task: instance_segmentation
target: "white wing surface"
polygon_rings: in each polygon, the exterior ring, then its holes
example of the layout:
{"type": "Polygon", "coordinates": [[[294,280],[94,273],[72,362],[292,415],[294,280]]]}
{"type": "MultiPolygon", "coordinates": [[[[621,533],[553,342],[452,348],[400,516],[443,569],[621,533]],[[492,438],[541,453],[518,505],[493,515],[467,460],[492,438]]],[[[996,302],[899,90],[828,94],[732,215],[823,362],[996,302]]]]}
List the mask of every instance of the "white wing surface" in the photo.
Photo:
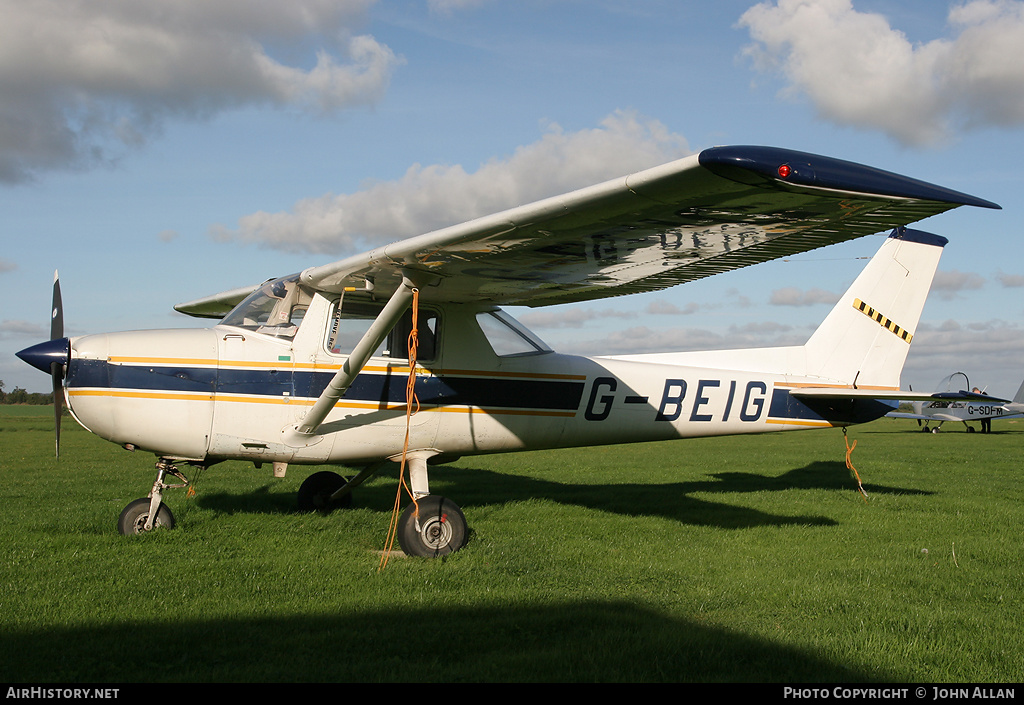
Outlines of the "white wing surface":
{"type": "MultiPolygon", "coordinates": [[[[404,275],[419,284],[421,300],[491,302],[495,304],[538,306],[658,290],[734,269],[905,225],[964,204],[998,209],[996,204],[921,181],[850,162],[777,148],[736,146],[711,148],[693,156],[584,189],[397,242],[354,257],[302,271],[301,282],[316,290],[338,293],[349,287],[370,288],[383,297],[393,291],[404,275]]],[[[216,296],[175,307],[185,313],[216,296]]]]}

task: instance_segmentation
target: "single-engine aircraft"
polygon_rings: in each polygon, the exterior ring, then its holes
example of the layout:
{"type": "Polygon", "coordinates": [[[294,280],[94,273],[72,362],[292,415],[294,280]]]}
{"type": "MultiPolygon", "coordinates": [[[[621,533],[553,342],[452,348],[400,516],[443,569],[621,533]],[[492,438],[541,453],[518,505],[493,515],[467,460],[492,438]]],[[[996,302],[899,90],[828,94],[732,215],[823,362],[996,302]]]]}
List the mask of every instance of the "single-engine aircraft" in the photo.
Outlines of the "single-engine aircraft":
{"type": "Polygon", "coordinates": [[[1024,382],[1012,400],[989,396],[984,390],[971,386],[965,373],[957,372],[950,375],[939,384],[932,400],[919,400],[911,402],[914,412],[891,411],[885,415],[893,418],[916,419],[923,432],[939,433],[939,429],[946,421],[963,423],[968,433],[972,433],[976,429],[967,422],[978,422],[984,432],[993,419],[1015,418],[1024,415],[1024,382]]]}
{"type": "Polygon", "coordinates": [[[878,419],[909,395],[899,389],[901,372],[946,238],[903,226],[962,205],[999,209],[997,204],[911,178],[842,160],[771,147],[725,146],[577,191],[418,236],[278,279],[177,305],[178,312],[220,320],[209,329],[138,331],[65,337],[56,280],[52,339],[18,355],[53,376],[57,421],[63,401],[84,428],[123,447],[155,453],[157,476],[149,495],[126,506],[118,528],[127,535],[175,524],[163,491],[189,483],[182,470],[236,458],[260,465],[333,464],[364,468],[351,479],[329,471],[314,472],[301,485],[297,499],[304,510],[346,505],[353,489],[388,462],[401,462],[401,480],[408,470],[411,500],[398,522],[397,539],[405,554],[441,556],[465,545],[467,522],[456,503],[430,493],[427,467],[473,454],[832,427],[878,419]],[[891,234],[806,345],[764,349],[672,353],[590,358],[558,354],[499,308],[504,305],[544,306],[655,290],[890,229],[891,234]]]}

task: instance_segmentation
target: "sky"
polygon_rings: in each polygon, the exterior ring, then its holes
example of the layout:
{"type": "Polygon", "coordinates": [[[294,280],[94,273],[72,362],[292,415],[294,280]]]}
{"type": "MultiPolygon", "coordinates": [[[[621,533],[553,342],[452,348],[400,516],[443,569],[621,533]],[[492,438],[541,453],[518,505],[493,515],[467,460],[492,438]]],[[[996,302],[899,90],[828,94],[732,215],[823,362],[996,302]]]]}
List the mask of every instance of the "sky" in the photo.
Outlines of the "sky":
{"type": "MultiPolygon", "coordinates": [[[[995,201],[1003,210],[959,208],[914,225],[949,239],[903,374],[902,387],[928,391],[956,370],[993,394],[1012,396],[1024,379],[1024,251],[1021,240],[1024,139],[1024,0],[804,0],[685,2],[674,0],[320,0],[0,0],[0,287],[0,377],[6,390],[49,391],[49,378],[13,357],[15,352],[47,338],[53,272],[60,270],[66,334],[211,325],[174,312],[172,305],[333,261],[396,240],[636,171],[722,144],[772,145],[865,163],[995,201]]],[[[591,355],[802,344],[882,242],[884,233],[658,292],[555,307],[510,311],[557,351],[591,355]]]]}

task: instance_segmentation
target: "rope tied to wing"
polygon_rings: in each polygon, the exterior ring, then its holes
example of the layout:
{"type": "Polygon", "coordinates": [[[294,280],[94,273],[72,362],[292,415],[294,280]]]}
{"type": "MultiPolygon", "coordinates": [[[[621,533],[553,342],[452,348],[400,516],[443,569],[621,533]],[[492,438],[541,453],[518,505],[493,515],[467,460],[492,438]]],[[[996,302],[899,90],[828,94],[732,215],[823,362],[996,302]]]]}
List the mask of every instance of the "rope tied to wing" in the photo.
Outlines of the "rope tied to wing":
{"type": "Polygon", "coordinates": [[[409,373],[406,384],[405,396],[406,402],[406,424],[404,441],[400,464],[398,487],[384,550],[379,568],[380,571],[386,566],[396,537],[401,505],[401,498],[403,489],[409,494],[415,507],[415,511],[418,516],[419,506],[415,496],[406,484],[405,475],[411,428],[411,417],[419,411],[419,402],[415,389],[418,346],[418,288],[412,288],[411,325],[407,341],[409,373]]]}
{"type": "Polygon", "coordinates": [[[857,480],[859,491],[866,502],[867,500],[867,495],[858,472],[852,463],[851,456],[857,444],[856,439],[851,446],[848,440],[847,427],[842,428],[846,450],[845,459],[847,468],[853,472],[857,480]]]}

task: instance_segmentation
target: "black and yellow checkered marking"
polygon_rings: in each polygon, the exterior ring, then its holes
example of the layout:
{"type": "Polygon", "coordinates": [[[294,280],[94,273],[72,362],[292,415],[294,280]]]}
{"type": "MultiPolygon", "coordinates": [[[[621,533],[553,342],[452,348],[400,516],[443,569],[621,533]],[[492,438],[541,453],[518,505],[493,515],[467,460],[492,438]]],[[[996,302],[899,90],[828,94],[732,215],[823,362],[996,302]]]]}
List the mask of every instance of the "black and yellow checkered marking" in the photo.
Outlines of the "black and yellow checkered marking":
{"type": "Polygon", "coordinates": [[[860,311],[909,344],[911,343],[913,336],[909,331],[899,326],[868,305],[860,299],[855,299],[853,306],[860,311]]]}

